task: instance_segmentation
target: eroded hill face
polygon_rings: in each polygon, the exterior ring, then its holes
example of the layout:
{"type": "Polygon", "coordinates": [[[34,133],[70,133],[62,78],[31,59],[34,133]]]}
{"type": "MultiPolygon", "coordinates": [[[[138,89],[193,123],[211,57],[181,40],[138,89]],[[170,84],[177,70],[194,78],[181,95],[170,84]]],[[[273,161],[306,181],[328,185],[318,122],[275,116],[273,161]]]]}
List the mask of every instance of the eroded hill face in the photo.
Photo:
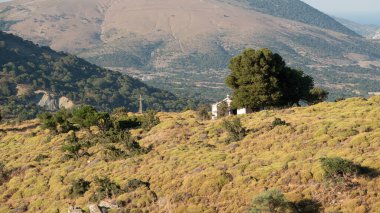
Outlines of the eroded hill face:
{"type": "Polygon", "coordinates": [[[223,84],[224,78],[227,74],[227,65],[230,58],[247,47],[268,47],[281,54],[288,62],[305,69],[317,79],[316,83],[331,88],[333,94],[338,90],[366,94],[366,90],[376,90],[379,66],[376,62],[380,57],[378,43],[372,43],[356,35],[329,17],[297,1],[293,1],[279,11],[270,9],[276,5],[278,1],[228,1],[206,0],[159,0],[153,1],[143,0],[139,1],[95,0],[68,1],[50,0],[21,0],[1,4],[0,8],[3,28],[29,39],[50,46],[55,49],[76,53],[94,63],[136,76],[156,86],[176,92],[215,100],[223,96],[228,92],[223,84]],[[369,81],[362,74],[377,75],[369,81]],[[349,80],[345,75],[355,72],[349,80]],[[303,17],[305,21],[299,22],[303,17]],[[344,79],[341,83],[338,79],[344,79]]]}
{"type": "MultiPolygon", "coordinates": [[[[240,117],[247,133],[243,140],[228,144],[224,141],[228,137],[222,126],[222,120],[214,121],[199,121],[194,112],[174,113],[159,113],[161,123],[150,131],[144,133],[140,130],[132,130],[133,136],[140,138],[138,141],[142,147],[154,146],[152,150],[145,154],[113,160],[109,160],[103,151],[104,144],[100,143],[88,149],[88,155],[84,155],[77,160],[64,158],[65,154],[61,148],[69,139],[71,133],[54,135],[37,127],[39,121],[29,121],[18,126],[6,125],[0,126],[6,132],[0,132],[0,162],[4,163],[4,171],[12,171],[9,176],[0,186],[0,211],[8,213],[12,209],[26,207],[28,212],[53,212],[57,210],[64,212],[73,204],[85,208],[94,195],[98,186],[95,182],[96,177],[107,177],[123,189],[131,184],[130,180],[141,180],[143,184],[132,190],[119,194],[111,199],[125,208],[145,210],[157,212],[247,212],[250,208],[253,197],[267,189],[276,188],[282,191],[288,200],[295,203],[311,204],[315,211],[320,207],[322,212],[373,212],[380,208],[378,196],[380,176],[349,176],[337,182],[325,181],[320,161],[321,157],[341,157],[374,171],[380,171],[379,157],[380,125],[380,100],[378,96],[368,100],[356,98],[333,103],[323,103],[309,107],[264,111],[240,117]],[[74,181],[81,178],[92,183],[84,194],[75,198],[70,197],[70,190],[74,181]],[[272,127],[272,122],[277,116],[289,125],[272,127]],[[146,182],[150,183],[148,188],[146,182]]],[[[79,138],[87,137],[94,138],[97,131],[92,129],[76,132],[79,138]]]]}

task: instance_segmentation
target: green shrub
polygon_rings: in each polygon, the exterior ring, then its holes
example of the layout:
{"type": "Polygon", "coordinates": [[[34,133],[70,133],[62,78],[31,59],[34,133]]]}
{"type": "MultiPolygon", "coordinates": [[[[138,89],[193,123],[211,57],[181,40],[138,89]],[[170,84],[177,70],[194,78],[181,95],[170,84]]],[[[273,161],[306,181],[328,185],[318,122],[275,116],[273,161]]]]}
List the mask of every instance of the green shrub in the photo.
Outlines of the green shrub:
{"type": "Polygon", "coordinates": [[[224,130],[228,132],[229,136],[226,141],[227,143],[239,141],[243,139],[246,135],[246,129],[242,126],[241,121],[239,118],[235,117],[231,119],[225,119],[223,122],[222,127],[223,125],[224,130]]]}
{"type": "Polygon", "coordinates": [[[10,171],[9,171],[5,169],[5,165],[4,164],[0,162],[0,186],[7,181],[8,181],[10,175],[10,171]]]}
{"type": "Polygon", "coordinates": [[[79,125],[81,127],[85,128],[89,128],[98,124],[98,118],[99,120],[98,113],[94,107],[87,105],[86,105],[74,109],[72,113],[72,122],[79,125]]]}
{"type": "Polygon", "coordinates": [[[62,109],[53,114],[51,113],[46,112],[39,115],[38,116],[39,119],[41,123],[41,127],[44,129],[49,129],[55,132],[62,133],[66,133],[72,130],[77,130],[77,129],[69,120],[72,116],[70,112],[64,109],[62,109]]]}
{"type": "Polygon", "coordinates": [[[34,161],[39,162],[43,161],[43,160],[48,158],[48,156],[46,155],[40,154],[34,158],[34,161]]]}
{"type": "Polygon", "coordinates": [[[127,110],[125,107],[116,107],[118,108],[114,108],[112,111],[112,115],[115,116],[127,115],[128,111],[127,110]]]}
{"type": "Polygon", "coordinates": [[[343,159],[339,157],[334,157],[336,158],[321,158],[320,160],[322,168],[325,174],[324,175],[326,179],[334,179],[336,178],[350,176],[359,174],[360,168],[361,167],[357,165],[350,161],[343,159]]]}
{"type": "Polygon", "coordinates": [[[99,143],[104,144],[105,148],[103,151],[106,160],[114,160],[133,156],[147,153],[152,150],[152,145],[146,148],[140,146],[140,145],[131,134],[129,131],[122,131],[114,129],[110,129],[110,130],[98,135],[94,136],[90,139],[88,139],[88,143],[92,145],[99,143]],[[119,144],[123,147],[118,146],[118,148],[113,145],[107,145],[110,144],[119,144]]]}
{"type": "Polygon", "coordinates": [[[103,132],[107,131],[113,127],[113,123],[109,114],[105,112],[102,112],[97,114],[97,121],[96,123],[100,130],[103,132]]]}
{"type": "Polygon", "coordinates": [[[70,119],[72,116],[71,112],[67,110],[63,109],[61,109],[53,115],[53,117],[56,123],[56,128],[58,132],[62,133],[66,133],[72,130],[77,130],[73,123],[70,122],[70,119]]]}
{"type": "Polygon", "coordinates": [[[311,105],[319,103],[325,101],[328,97],[328,95],[329,93],[321,88],[317,87],[310,89],[310,91],[307,100],[308,104],[311,105]]]}
{"type": "Polygon", "coordinates": [[[199,107],[198,108],[196,112],[198,117],[198,118],[202,120],[202,121],[207,120],[211,119],[210,118],[210,114],[209,113],[211,110],[209,106],[207,105],[203,105],[199,107]]]}
{"type": "Polygon", "coordinates": [[[142,119],[142,123],[141,127],[145,130],[148,131],[152,129],[152,128],[160,123],[160,121],[158,117],[156,115],[157,112],[153,110],[149,110],[143,115],[142,119]]]}
{"type": "Polygon", "coordinates": [[[107,131],[113,127],[113,122],[109,114],[105,112],[98,113],[93,107],[85,105],[87,106],[83,106],[73,109],[75,110],[70,111],[62,109],[53,114],[46,112],[39,115],[38,117],[40,120],[42,128],[52,130],[59,133],[66,133],[72,130],[79,130],[75,125],[76,125],[82,128],[88,128],[92,126],[98,126],[102,132],[107,131]]]}
{"type": "Polygon", "coordinates": [[[218,112],[218,117],[224,117],[230,114],[229,113],[230,108],[227,102],[225,101],[224,101],[217,106],[218,110],[217,108],[218,112]]]}
{"type": "Polygon", "coordinates": [[[223,187],[223,186],[227,184],[233,180],[233,176],[230,173],[224,172],[219,176],[218,181],[218,187],[220,191],[223,187]]]}
{"type": "Polygon", "coordinates": [[[73,181],[72,185],[69,191],[69,195],[73,198],[79,197],[82,196],[89,190],[91,182],[90,184],[90,182],[83,179],[79,179],[74,181],[73,181]]]}
{"type": "Polygon", "coordinates": [[[289,124],[279,118],[275,118],[271,125],[272,128],[276,128],[274,127],[279,126],[289,125],[289,124]]]}
{"type": "Polygon", "coordinates": [[[306,213],[316,213],[323,212],[322,205],[321,203],[315,200],[305,199],[298,201],[294,203],[293,204],[295,212],[306,213]]]}
{"type": "Polygon", "coordinates": [[[38,119],[39,119],[41,123],[41,127],[44,129],[50,129],[48,130],[56,131],[56,123],[54,118],[52,114],[47,112],[43,113],[38,115],[38,119]]]}
{"type": "Polygon", "coordinates": [[[69,136],[66,143],[61,147],[62,151],[63,151],[66,153],[65,157],[69,159],[71,158],[75,160],[78,160],[82,155],[83,157],[84,153],[82,149],[83,148],[82,145],[74,132],[72,132],[69,136]]]}
{"type": "Polygon", "coordinates": [[[285,197],[282,192],[277,189],[271,189],[269,190],[264,192],[260,194],[256,197],[253,200],[250,212],[253,213],[264,213],[268,212],[273,213],[281,213],[285,212],[289,209],[290,209],[289,203],[285,197]]]}
{"type": "Polygon", "coordinates": [[[108,177],[102,178],[100,178],[96,177],[94,182],[97,186],[96,192],[92,198],[93,201],[98,201],[102,200],[106,198],[112,198],[124,192],[120,187],[119,185],[111,181],[108,177]]]}
{"type": "Polygon", "coordinates": [[[134,140],[134,139],[130,133],[129,131],[122,131],[115,129],[111,129],[109,130],[104,132],[96,136],[94,139],[97,143],[107,144],[110,143],[119,143],[125,145],[133,142],[134,140]]]}
{"type": "Polygon", "coordinates": [[[115,128],[121,130],[127,130],[131,129],[140,128],[142,125],[142,121],[143,117],[142,116],[138,116],[132,115],[134,116],[128,116],[128,117],[124,119],[116,120],[114,123],[115,128]]]}
{"type": "Polygon", "coordinates": [[[150,188],[150,184],[149,182],[145,182],[138,179],[131,179],[133,180],[129,180],[128,183],[127,190],[129,191],[133,191],[142,186],[144,186],[148,188],[148,189],[150,188]]]}
{"type": "Polygon", "coordinates": [[[106,145],[104,149],[105,160],[108,161],[116,160],[122,158],[128,157],[128,154],[122,150],[115,147],[116,146],[110,145],[106,145]]]}

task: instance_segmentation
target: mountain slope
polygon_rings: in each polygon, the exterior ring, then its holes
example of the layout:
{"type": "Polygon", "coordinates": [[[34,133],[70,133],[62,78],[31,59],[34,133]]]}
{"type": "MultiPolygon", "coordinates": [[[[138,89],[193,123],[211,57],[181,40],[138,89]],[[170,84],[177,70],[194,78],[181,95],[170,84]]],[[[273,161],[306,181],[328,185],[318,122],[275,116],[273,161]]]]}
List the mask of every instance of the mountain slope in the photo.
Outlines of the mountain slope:
{"type": "MultiPolygon", "coordinates": [[[[119,193],[111,198],[126,211],[171,212],[249,212],[253,197],[268,189],[276,188],[282,191],[289,201],[300,204],[297,212],[376,212],[380,207],[378,196],[380,176],[348,176],[337,182],[325,180],[320,158],[327,157],[340,157],[354,162],[370,170],[380,171],[380,97],[374,97],[368,100],[356,98],[333,103],[322,103],[314,106],[264,111],[240,117],[243,125],[248,130],[246,138],[237,142],[226,144],[227,133],[223,131],[222,120],[201,122],[195,118],[195,113],[190,111],[182,113],[159,113],[161,123],[148,132],[141,134],[142,130],[134,130],[133,135],[140,138],[139,143],[145,147],[152,145],[153,149],[149,153],[132,157],[109,160],[103,155],[102,144],[98,144],[87,150],[88,155],[84,155],[77,160],[64,158],[65,153],[61,149],[71,134],[50,135],[47,131],[36,128],[38,121],[30,121],[18,126],[0,125],[0,129],[9,131],[0,132],[0,160],[4,165],[4,171],[12,171],[7,179],[0,187],[0,212],[10,212],[16,209],[25,209],[29,212],[66,212],[70,204],[85,208],[97,192],[96,177],[108,178],[123,189],[131,185],[131,180],[139,180],[143,183],[128,191],[119,193]],[[74,182],[81,178],[92,183],[82,196],[72,197],[69,192],[74,182]],[[288,125],[273,127],[271,123],[276,117],[286,121],[288,125]]],[[[77,133],[78,137],[95,137],[97,133],[84,130],[77,133]]]]}
{"type": "Polygon", "coordinates": [[[177,98],[173,94],[150,87],[140,81],[119,73],[103,69],[74,56],[63,53],[56,52],[47,47],[40,47],[30,42],[6,33],[0,32],[0,65],[2,69],[0,72],[0,82],[1,86],[0,95],[0,103],[2,107],[3,114],[8,116],[23,113],[16,110],[13,104],[20,105],[34,105],[39,101],[36,101],[34,92],[40,90],[47,92],[59,97],[64,96],[78,104],[90,104],[102,110],[110,110],[113,108],[122,106],[132,110],[136,110],[138,105],[138,98],[140,94],[144,96],[146,107],[168,110],[173,110],[177,107],[176,102],[177,98]]]}
{"type": "Polygon", "coordinates": [[[360,36],[356,32],[338,22],[331,17],[323,13],[303,2],[299,0],[220,0],[225,2],[245,5],[251,8],[270,15],[300,22],[310,25],[332,30],[338,32],[353,36],[360,36]]]}
{"type": "Polygon", "coordinates": [[[376,31],[380,29],[380,26],[372,25],[365,25],[354,22],[343,18],[335,17],[333,18],[337,20],[337,21],[341,23],[348,28],[367,38],[371,38],[375,35],[376,31]]]}
{"type": "Polygon", "coordinates": [[[379,69],[380,45],[355,35],[330,18],[298,1],[289,1],[286,7],[280,1],[259,1],[173,0],[139,1],[127,0],[123,1],[111,0],[65,0],[19,0],[0,4],[0,14],[2,25],[9,31],[58,50],[68,51],[76,54],[95,64],[135,76],[156,87],[167,89],[177,94],[184,94],[209,100],[217,100],[229,92],[223,84],[227,71],[228,59],[248,47],[258,48],[267,47],[283,56],[287,62],[294,66],[304,69],[315,78],[317,84],[330,88],[333,96],[340,96],[344,93],[351,95],[359,92],[364,95],[370,90],[378,90],[379,69]],[[272,11],[277,4],[282,5],[272,11]],[[288,14],[301,14],[294,17],[288,14]],[[367,82],[369,73],[372,77],[367,82]],[[342,80],[338,85],[336,79],[342,80]],[[349,73],[352,77],[346,78],[349,73]]]}

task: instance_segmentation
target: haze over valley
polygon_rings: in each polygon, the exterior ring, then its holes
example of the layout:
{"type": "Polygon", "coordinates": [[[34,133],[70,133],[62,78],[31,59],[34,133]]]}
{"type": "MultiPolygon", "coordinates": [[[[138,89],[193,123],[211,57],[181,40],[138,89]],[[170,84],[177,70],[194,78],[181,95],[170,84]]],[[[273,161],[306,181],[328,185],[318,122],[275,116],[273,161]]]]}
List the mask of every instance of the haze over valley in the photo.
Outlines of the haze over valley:
{"type": "Polygon", "coordinates": [[[378,91],[380,47],[378,42],[367,39],[330,17],[298,0],[292,0],[285,4],[278,0],[265,1],[255,0],[248,1],[224,0],[184,1],[186,0],[134,1],[98,0],[69,1],[47,0],[42,1],[20,0],[1,4],[0,13],[2,29],[43,45],[47,45],[56,50],[69,52],[84,58],[93,63],[137,77],[149,84],[184,96],[199,97],[205,100],[217,100],[229,92],[223,83],[228,71],[227,65],[230,58],[249,46],[255,48],[267,47],[281,54],[289,64],[303,69],[314,77],[317,84],[331,90],[331,98],[344,96],[363,95],[370,91],[378,91]]]}

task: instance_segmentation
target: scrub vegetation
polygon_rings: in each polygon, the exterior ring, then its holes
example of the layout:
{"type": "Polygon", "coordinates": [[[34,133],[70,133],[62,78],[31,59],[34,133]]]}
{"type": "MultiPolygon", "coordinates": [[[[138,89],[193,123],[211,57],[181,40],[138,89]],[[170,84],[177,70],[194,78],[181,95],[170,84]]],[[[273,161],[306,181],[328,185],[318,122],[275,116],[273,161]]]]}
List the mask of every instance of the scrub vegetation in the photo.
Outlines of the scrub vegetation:
{"type": "Polygon", "coordinates": [[[145,116],[127,113],[122,109],[115,110],[110,116],[113,126],[103,132],[98,125],[79,125],[78,119],[68,118],[75,128],[66,133],[43,127],[44,122],[37,120],[25,121],[16,126],[3,123],[0,127],[0,184],[0,212],[10,212],[16,208],[31,212],[67,212],[68,206],[74,204],[86,210],[88,203],[109,199],[115,201],[123,210],[159,212],[167,211],[180,212],[263,212],[270,210],[277,212],[376,212],[380,207],[380,178],[377,174],[380,169],[380,97],[373,97],[367,100],[362,98],[353,98],[331,103],[320,103],[312,106],[273,110],[265,110],[248,115],[229,117],[214,121],[204,119],[193,111],[178,113],[159,113],[145,116]],[[148,117],[155,124],[144,130],[139,118],[148,117]],[[119,124],[131,121],[133,128],[120,129],[119,124]],[[61,149],[69,145],[80,145],[80,149],[61,149]],[[65,157],[72,152],[72,157],[65,157]]]}

